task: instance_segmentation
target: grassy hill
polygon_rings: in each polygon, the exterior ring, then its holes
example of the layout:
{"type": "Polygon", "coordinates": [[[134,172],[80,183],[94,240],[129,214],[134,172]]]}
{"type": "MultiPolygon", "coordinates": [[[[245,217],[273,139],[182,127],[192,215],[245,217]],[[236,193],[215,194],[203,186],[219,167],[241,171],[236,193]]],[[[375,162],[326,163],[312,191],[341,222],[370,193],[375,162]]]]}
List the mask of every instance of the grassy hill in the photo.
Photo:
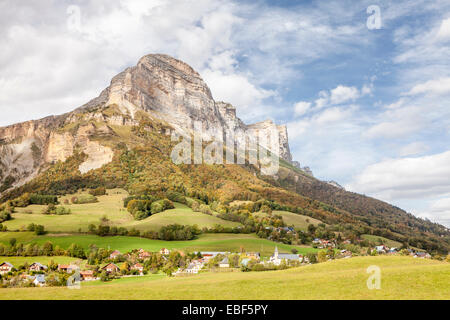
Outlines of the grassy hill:
{"type": "MultiPolygon", "coordinates": [[[[303,215],[290,212],[286,211],[273,211],[272,213],[283,217],[283,221],[289,226],[293,225],[295,228],[304,231],[306,231],[309,224],[312,224],[316,226],[321,223],[322,223],[322,221],[303,215]]],[[[268,215],[262,212],[259,212],[255,214],[258,216],[265,216],[268,215]]]]}
{"type": "Polygon", "coordinates": [[[122,226],[129,228],[134,228],[138,230],[147,231],[147,230],[158,231],[162,226],[174,224],[191,225],[197,225],[201,228],[206,227],[211,228],[218,224],[227,227],[236,227],[242,225],[239,223],[225,220],[209,215],[204,214],[200,212],[195,212],[184,204],[175,203],[175,209],[170,209],[160,213],[151,216],[141,221],[134,221],[123,224],[122,226]]]}
{"type": "Polygon", "coordinates": [[[402,243],[379,236],[371,235],[363,235],[361,236],[364,240],[365,239],[378,245],[379,244],[384,244],[389,247],[393,247],[400,248],[402,245],[402,243]]]}
{"type": "MultiPolygon", "coordinates": [[[[113,225],[119,225],[133,221],[133,217],[123,208],[123,200],[128,194],[125,190],[119,189],[108,190],[108,195],[98,196],[98,203],[76,204],[62,205],[71,210],[71,214],[67,215],[46,215],[41,212],[47,207],[43,205],[33,205],[23,208],[16,208],[17,212],[13,214],[13,219],[2,223],[7,226],[9,230],[26,230],[27,225],[31,223],[44,225],[46,230],[52,232],[76,232],[80,229],[87,232],[89,224],[98,224],[101,217],[105,216],[110,220],[113,225]]],[[[68,195],[59,198],[60,203],[64,203],[64,200],[70,200],[71,197],[87,193],[85,192],[80,192],[68,195]]]]}
{"type": "Polygon", "coordinates": [[[223,220],[219,218],[194,211],[183,204],[175,203],[175,209],[168,210],[151,216],[143,220],[137,221],[127,211],[123,206],[123,200],[128,194],[124,189],[110,189],[105,196],[98,196],[98,202],[94,203],[80,204],[64,204],[64,200],[69,200],[73,197],[85,194],[87,192],[81,192],[60,197],[59,200],[65,207],[71,210],[71,214],[67,215],[46,215],[41,212],[47,207],[43,205],[33,205],[23,208],[16,208],[17,212],[13,214],[13,219],[2,223],[10,230],[26,230],[27,226],[31,223],[43,225],[48,232],[86,232],[90,224],[98,224],[100,219],[105,216],[110,220],[110,224],[119,227],[133,228],[143,231],[157,231],[163,226],[172,224],[193,225],[197,224],[199,228],[207,227],[211,229],[214,225],[219,224],[225,227],[235,227],[240,225],[239,223],[223,220]]]}
{"type": "Polygon", "coordinates": [[[189,277],[169,278],[158,275],[117,281],[101,285],[90,284],[83,286],[81,290],[67,290],[67,288],[46,288],[0,289],[0,298],[5,299],[163,299],[189,299],[200,300],[217,299],[221,300],[232,299],[294,299],[421,299],[450,299],[450,264],[432,260],[414,259],[409,257],[379,256],[336,260],[324,263],[280,271],[260,272],[207,273],[189,277]],[[381,290],[369,290],[366,283],[369,276],[365,270],[372,265],[380,266],[381,272],[381,290]]]}

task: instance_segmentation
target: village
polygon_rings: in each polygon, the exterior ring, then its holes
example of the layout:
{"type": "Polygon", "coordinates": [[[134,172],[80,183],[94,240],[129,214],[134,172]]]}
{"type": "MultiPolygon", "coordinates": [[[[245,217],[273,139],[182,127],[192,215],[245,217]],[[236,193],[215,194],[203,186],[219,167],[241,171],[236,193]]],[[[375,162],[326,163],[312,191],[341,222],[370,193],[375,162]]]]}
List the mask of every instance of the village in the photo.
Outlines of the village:
{"type": "MultiPolygon", "coordinates": [[[[52,261],[46,265],[36,262],[15,266],[6,261],[0,264],[0,287],[19,287],[64,286],[86,281],[108,281],[119,278],[143,276],[149,274],[164,273],[170,277],[190,276],[206,272],[237,272],[280,270],[305,265],[337,259],[351,258],[354,254],[351,250],[338,249],[334,241],[315,238],[312,243],[318,248],[322,250],[317,253],[299,254],[294,251],[290,253],[279,253],[277,246],[270,257],[261,257],[260,252],[225,252],[213,251],[186,253],[179,250],[170,250],[162,247],[158,252],[150,252],[140,248],[124,254],[117,250],[111,251],[99,264],[93,265],[88,264],[82,265],[81,261],[69,264],[57,264],[52,261]]],[[[379,245],[368,249],[367,255],[407,255],[416,258],[431,258],[430,254],[410,249],[400,249],[393,247],[389,248],[385,245],[379,245]]]]}

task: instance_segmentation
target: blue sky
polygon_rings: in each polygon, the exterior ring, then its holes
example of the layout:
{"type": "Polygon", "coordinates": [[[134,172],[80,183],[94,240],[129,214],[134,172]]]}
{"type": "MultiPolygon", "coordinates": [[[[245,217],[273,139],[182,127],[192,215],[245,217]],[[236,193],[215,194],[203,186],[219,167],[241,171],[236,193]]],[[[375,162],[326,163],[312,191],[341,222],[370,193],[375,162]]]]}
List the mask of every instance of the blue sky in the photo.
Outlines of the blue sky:
{"type": "Polygon", "coordinates": [[[61,1],[43,0],[38,3],[11,0],[0,3],[0,39],[3,47],[0,53],[0,106],[4,112],[0,126],[69,111],[98,95],[114,75],[137,62],[140,57],[149,53],[167,53],[188,63],[198,70],[210,87],[216,100],[228,101],[237,107],[238,115],[247,123],[269,119],[288,126],[292,154],[301,164],[310,167],[319,179],[336,181],[350,190],[370,195],[397,205],[419,216],[450,225],[450,1],[444,1],[226,1],[215,0],[183,1],[105,1],[61,1]],[[374,5],[379,7],[381,29],[369,29],[367,8],[374,5]]]}

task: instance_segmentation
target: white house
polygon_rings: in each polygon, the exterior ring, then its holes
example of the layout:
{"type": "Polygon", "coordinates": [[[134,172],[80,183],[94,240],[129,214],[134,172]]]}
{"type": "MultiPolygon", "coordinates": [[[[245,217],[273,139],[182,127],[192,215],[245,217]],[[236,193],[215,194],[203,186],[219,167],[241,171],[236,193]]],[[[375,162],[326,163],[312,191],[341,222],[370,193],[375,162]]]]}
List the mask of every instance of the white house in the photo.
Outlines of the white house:
{"type": "Polygon", "coordinates": [[[164,255],[168,255],[170,254],[170,250],[166,248],[161,248],[159,252],[160,254],[164,255]]]}
{"type": "Polygon", "coordinates": [[[4,274],[9,272],[13,269],[13,265],[8,262],[2,262],[4,263],[0,264],[0,274],[4,274]]]}
{"type": "Polygon", "coordinates": [[[203,267],[203,263],[197,260],[193,260],[184,271],[186,273],[193,274],[197,274],[203,267]]]}
{"type": "Polygon", "coordinates": [[[29,270],[31,271],[40,272],[38,271],[43,271],[47,269],[47,266],[43,265],[42,264],[38,262],[34,262],[34,263],[30,265],[29,270]]]}
{"type": "Polygon", "coordinates": [[[381,246],[376,246],[375,248],[378,253],[385,253],[389,251],[389,248],[384,245],[379,245],[381,246]]]}
{"type": "Polygon", "coordinates": [[[219,267],[222,268],[228,268],[230,267],[229,262],[229,261],[228,257],[226,257],[219,263],[219,267]]]}
{"type": "Polygon", "coordinates": [[[45,279],[45,275],[41,274],[39,274],[35,276],[33,282],[36,286],[44,286],[46,282],[45,279]]]}
{"type": "Polygon", "coordinates": [[[110,259],[114,260],[114,259],[118,258],[121,254],[121,252],[117,250],[114,250],[110,255],[110,259]]]}

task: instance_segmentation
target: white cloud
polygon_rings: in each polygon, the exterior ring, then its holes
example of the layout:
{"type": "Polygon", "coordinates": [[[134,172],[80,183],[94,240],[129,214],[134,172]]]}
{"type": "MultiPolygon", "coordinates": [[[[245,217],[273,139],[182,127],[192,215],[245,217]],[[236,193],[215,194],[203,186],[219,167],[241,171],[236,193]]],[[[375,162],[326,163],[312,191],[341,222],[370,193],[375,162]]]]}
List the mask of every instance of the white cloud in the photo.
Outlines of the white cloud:
{"type": "Polygon", "coordinates": [[[373,84],[369,85],[364,85],[361,90],[361,96],[367,95],[371,95],[372,93],[373,88],[373,84]]]}
{"type": "Polygon", "coordinates": [[[385,106],[386,109],[396,109],[400,107],[404,106],[404,105],[406,101],[406,99],[402,98],[400,98],[400,99],[390,104],[385,106]]]}
{"type": "Polygon", "coordinates": [[[364,132],[364,136],[371,139],[376,138],[387,138],[389,139],[405,137],[417,132],[424,128],[428,122],[423,113],[423,108],[415,106],[403,106],[405,107],[394,109],[390,109],[378,115],[376,124],[373,125],[364,132]]]}
{"type": "Polygon", "coordinates": [[[348,120],[348,119],[352,114],[355,108],[347,108],[345,109],[337,107],[334,107],[327,109],[322,112],[315,117],[315,122],[321,125],[326,124],[334,123],[339,121],[348,120]]]}
{"type": "Polygon", "coordinates": [[[259,88],[249,82],[248,78],[238,73],[225,73],[220,71],[216,71],[208,69],[201,73],[203,77],[210,87],[215,100],[228,102],[237,107],[238,112],[244,115],[243,118],[253,118],[257,115],[266,115],[268,110],[264,110],[262,100],[271,96],[275,95],[275,92],[259,88]]]}
{"type": "Polygon", "coordinates": [[[361,89],[361,91],[357,88],[353,86],[349,87],[350,86],[339,85],[333,89],[329,91],[325,90],[319,91],[318,98],[314,101],[315,105],[314,109],[317,110],[326,107],[335,105],[339,105],[347,103],[352,102],[365,95],[371,95],[373,88],[373,82],[369,85],[365,84],[361,89]]]}
{"type": "Polygon", "coordinates": [[[435,222],[440,223],[449,228],[450,228],[450,197],[446,197],[444,198],[436,199],[430,202],[430,204],[426,208],[419,210],[415,210],[415,214],[420,217],[428,219],[435,222]]]}
{"type": "Polygon", "coordinates": [[[316,101],[315,99],[315,107],[318,109],[320,109],[326,106],[329,102],[329,93],[326,91],[323,90],[319,92],[319,97],[316,101]]]}
{"type": "Polygon", "coordinates": [[[450,18],[443,20],[439,29],[437,36],[440,40],[446,40],[450,39],[450,18]]]}
{"type": "Polygon", "coordinates": [[[450,191],[450,150],[443,153],[415,158],[388,159],[375,164],[369,165],[346,186],[347,190],[368,194],[379,198],[386,201],[390,201],[394,199],[406,199],[423,198],[448,194],[450,191]]]}
{"type": "Polygon", "coordinates": [[[429,150],[429,146],[426,144],[422,142],[413,142],[411,143],[406,145],[399,150],[399,156],[404,157],[409,156],[413,156],[421,154],[429,150]]]}
{"type": "Polygon", "coordinates": [[[342,85],[338,85],[335,89],[331,90],[331,95],[330,100],[331,104],[339,104],[347,102],[356,100],[359,96],[359,92],[357,88],[355,87],[347,87],[342,85]]]}
{"type": "Polygon", "coordinates": [[[450,93],[450,77],[444,77],[442,78],[430,80],[420,84],[416,85],[407,93],[408,95],[429,94],[441,95],[450,93]]]}
{"type": "Polygon", "coordinates": [[[294,111],[296,116],[300,116],[305,114],[306,113],[310,110],[312,104],[310,102],[300,101],[301,102],[297,102],[294,106],[294,111]]]}

